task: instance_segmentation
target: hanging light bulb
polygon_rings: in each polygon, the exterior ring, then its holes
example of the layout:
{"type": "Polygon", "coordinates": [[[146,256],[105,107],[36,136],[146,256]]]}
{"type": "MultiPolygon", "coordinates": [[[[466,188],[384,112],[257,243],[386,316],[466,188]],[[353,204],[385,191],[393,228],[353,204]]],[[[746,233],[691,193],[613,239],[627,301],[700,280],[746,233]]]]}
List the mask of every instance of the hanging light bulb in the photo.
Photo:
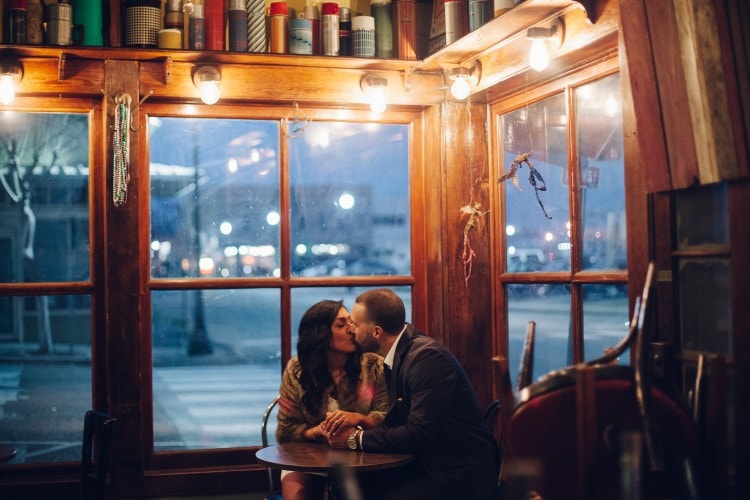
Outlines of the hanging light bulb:
{"type": "Polygon", "coordinates": [[[449,69],[448,76],[452,82],[450,88],[451,94],[455,100],[462,101],[466,99],[471,95],[472,89],[478,85],[480,77],[481,69],[479,61],[475,61],[470,67],[459,66],[449,69]]]}
{"type": "Polygon", "coordinates": [[[458,67],[451,70],[449,77],[453,81],[450,87],[450,92],[454,99],[461,101],[469,97],[471,91],[470,78],[470,71],[466,68],[458,67]]]}
{"type": "Polygon", "coordinates": [[[531,68],[537,71],[542,71],[548,67],[549,63],[549,56],[545,39],[543,38],[533,38],[529,58],[529,64],[531,68]]]}
{"type": "Polygon", "coordinates": [[[360,82],[360,86],[370,105],[370,108],[373,113],[378,114],[384,112],[387,106],[385,93],[387,86],[387,79],[379,74],[369,73],[364,76],[360,82]]]}
{"type": "Polygon", "coordinates": [[[532,27],[527,30],[527,38],[532,41],[529,57],[529,66],[536,71],[543,71],[548,67],[550,62],[549,53],[548,42],[555,44],[555,48],[559,48],[562,44],[563,32],[563,26],[561,21],[556,18],[550,27],[532,27]]]}
{"type": "Polygon", "coordinates": [[[193,76],[193,82],[199,93],[200,98],[205,104],[210,105],[215,104],[220,99],[221,95],[220,82],[221,84],[221,75],[218,69],[213,66],[199,66],[196,70],[193,76]]]}
{"type": "Polygon", "coordinates": [[[7,106],[11,104],[15,100],[16,92],[16,85],[22,80],[23,74],[23,70],[21,65],[18,61],[12,60],[2,60],[0,63],[0,104],[7,106]]]}

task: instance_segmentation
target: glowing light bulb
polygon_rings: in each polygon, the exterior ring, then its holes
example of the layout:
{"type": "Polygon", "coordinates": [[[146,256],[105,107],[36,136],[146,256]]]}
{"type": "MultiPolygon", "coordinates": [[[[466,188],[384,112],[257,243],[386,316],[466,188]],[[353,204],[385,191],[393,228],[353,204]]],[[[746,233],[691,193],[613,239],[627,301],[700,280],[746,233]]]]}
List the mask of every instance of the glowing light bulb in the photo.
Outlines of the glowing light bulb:
{"type": "Polygon", "coordinates": [[[386,107],[386,103],[385,96],[384,87],[380,86],[375,87],[371,87],[369,91],[370,108],[373,113],[379,114],[385,111],[386,107]]]}
{"type": "Polygon", "coordinates": [[[470,94],[471,88],[470,84],[467,78],[462,77],[458,77],[454,79],[450,89],[451,95],[457,100],[463,100],[467,98],[470,94]]]}
{"type": "Polygon", "coordinates": [[[11,104],[15,99],[15,85],[11,76],[9,75],[2,75],[0,78],[0,103],[7,106],[11,104]]]}
{"type": "Polygon", "coordinates": [[[549,57],[545,40],[542,38],[534,38],[532,41],[529,62],[530,67],[537,71],[542,71],[548,67],[549,63],[549,57]]]}
{"type": "Polygon", "coordinates": [[[212,105],[216,103],[220,98],[221,94],[218,81],[202,81],[199,86],[199,94],[201,99],[204,103],[208,105],[212,105]]]}

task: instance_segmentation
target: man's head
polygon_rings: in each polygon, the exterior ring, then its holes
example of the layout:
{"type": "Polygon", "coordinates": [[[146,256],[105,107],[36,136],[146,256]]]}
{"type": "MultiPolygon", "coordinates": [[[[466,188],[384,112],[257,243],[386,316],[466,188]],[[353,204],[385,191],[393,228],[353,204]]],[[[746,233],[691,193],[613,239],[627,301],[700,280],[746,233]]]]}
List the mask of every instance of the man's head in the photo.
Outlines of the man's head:
{"type": "Polygon", "coordinates": [[[382,355],[386,354],[395,340],[396,335],[401,331],[405,322],[405,308],[402,300],[395,292],[386,288],[379,288],[364,292],[357,297],[351,311],[350,320],[350,326],[363,350],[369,352],[376,352],[382,355]]]}

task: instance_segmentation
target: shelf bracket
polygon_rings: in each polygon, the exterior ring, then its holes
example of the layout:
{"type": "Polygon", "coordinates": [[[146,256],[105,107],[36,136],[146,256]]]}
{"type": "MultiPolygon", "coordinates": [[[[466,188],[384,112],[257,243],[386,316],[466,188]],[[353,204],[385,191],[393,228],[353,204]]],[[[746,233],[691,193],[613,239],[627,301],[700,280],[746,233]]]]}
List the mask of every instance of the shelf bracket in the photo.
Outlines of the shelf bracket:
{"type": "Polygon", "coordinates": [[[172,70],[172,59],[169,55],[164,59],[163,64],[164,78],[165,84],[169,84],[171,82],[172,70]]]}
{"type": "Polygon", "coordinates": [[[59,56],[58,57],[58,81],[64,81],[65,79],[65,69],[66,55],[64,52],[60,52],[59,56]]]}

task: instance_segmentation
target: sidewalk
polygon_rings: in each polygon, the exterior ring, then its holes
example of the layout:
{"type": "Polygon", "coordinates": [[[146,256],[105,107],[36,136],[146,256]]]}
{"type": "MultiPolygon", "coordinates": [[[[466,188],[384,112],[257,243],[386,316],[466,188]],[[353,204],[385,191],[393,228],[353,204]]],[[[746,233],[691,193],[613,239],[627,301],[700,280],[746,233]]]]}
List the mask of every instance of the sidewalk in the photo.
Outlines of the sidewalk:
{"type": "Polygon", "coordinates": [[[0,363],[75,363],[90,364],[91,360],[91,349],[89,345],[75,344],[61,344],[52,347],[49,352],[40,352],[38,344],[34,343],[29,343],[23,344],[16,342],[0,342],[0,363]]]}

